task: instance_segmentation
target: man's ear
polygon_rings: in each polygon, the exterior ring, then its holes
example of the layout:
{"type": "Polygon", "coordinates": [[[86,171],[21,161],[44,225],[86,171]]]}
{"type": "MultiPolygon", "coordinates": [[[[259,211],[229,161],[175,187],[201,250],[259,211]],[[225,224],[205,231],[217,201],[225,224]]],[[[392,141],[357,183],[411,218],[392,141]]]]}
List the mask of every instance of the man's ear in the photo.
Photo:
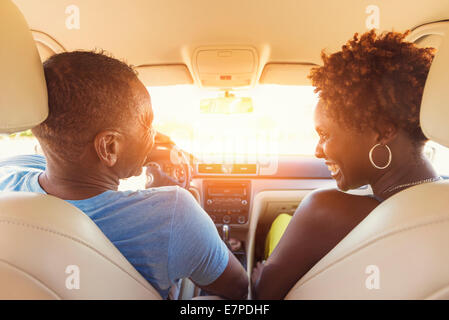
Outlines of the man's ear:
{"type": "Polygon", "coordinates": [[[114,166],[116,164],[118,157],[119,148],[121,137],[119,133],[115,131],[106,130],[97,134],[94,140],[94,145],[97,155],[99,159],[105,166],[110,167],[114,166]]]}

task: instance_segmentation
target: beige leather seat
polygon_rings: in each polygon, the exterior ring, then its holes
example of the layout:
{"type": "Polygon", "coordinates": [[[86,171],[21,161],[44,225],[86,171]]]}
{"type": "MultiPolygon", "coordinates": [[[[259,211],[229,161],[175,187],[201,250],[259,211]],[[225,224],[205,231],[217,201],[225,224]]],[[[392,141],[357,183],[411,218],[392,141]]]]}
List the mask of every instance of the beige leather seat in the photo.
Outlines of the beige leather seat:
{"type": "MultiPolygon", "coordinates": [[[[381,204],[345,238],[307,273],[289,292],[285,299],[449,299],[449,181],[440,181],[414,186],[396,194],[381,204]]],[[[449,147],[449,60],[449,29],[445,35],[441,46],[433,63],[426,83],[421,110],[421,124],[424,132],[428,138],[449,147]]]]}
{"type": "MultiPolygon", "coordinates": [[[[0,299],[161,299],[161,297],[121,254],[85,214],[65,201],[46,195],[17,192],[12,193],[4,192],[0,194],[0,299]]],[[[46,85],[41,62],[31,34],[24,18],[15,5],[9,0],[1,0],[0,5],[0,69],[0,85],[2,92],[0,99],[0,132],[6,133],[23,130],[37,125],[47,117],[48,110],[46,85]]]]}

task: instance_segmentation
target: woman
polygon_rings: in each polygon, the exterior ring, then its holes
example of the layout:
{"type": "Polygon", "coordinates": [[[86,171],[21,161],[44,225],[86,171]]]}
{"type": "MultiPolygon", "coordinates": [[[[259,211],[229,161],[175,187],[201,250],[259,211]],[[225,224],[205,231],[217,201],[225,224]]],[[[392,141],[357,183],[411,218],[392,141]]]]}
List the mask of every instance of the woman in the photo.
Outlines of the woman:
{"type": "Polygon", "coordinates": [[[427,140],[419,126],[419,112],[424,85],[434,54],[434,48],[420,48],[404,40],[408,33],[387,32],[377,36],[373,29],[359,37],[357,33],[340,51],[331,55],[322,54],[323,66],[314,68],[309,76],[320,99],[315,111],[315,127],[320,139],[316,148],[316,157],[324,159],[339,189],[316,190],[303,200],[287,227],[281,239],[265,263],[257,265],[252,276],[255,298],[260,299],[282,299],[299,279],[335,246],[381,202],[407,187],[440,179],[430,163],[423,154],[423,147],[427,140]],[[352,195],[342,192],[370,184],[373,191],[373,196],[352,195]]]}

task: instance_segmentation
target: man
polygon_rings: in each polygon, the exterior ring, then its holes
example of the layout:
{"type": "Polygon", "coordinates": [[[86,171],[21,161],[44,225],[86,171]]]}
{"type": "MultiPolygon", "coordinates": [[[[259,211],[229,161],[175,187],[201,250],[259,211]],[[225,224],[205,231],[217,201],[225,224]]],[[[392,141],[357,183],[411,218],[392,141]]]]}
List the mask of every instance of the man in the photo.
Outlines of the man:
{"type": "Polygon", "coordinates": [[[132,68],[117,60],[100,53],[78,51],[55,55],[44,63],[50,110],[47,120],[32,130],[39,141],[45,156],[23,156],[8,160],[0,166],[0,190],[47,193],[63,199],[77,207],[90,217],[110,240],[144,277],[166,298],[171,285],[181,278],[188,277],[207,292],[232,299],[245,299],[247,292],[248,281],[244,269],[220,238],[212,221],[187,190],[177,187],[164,187],[132,192],[117,192],[120,179],[140,174],[154,143],[153,117],[150,96],[132,68]]]}

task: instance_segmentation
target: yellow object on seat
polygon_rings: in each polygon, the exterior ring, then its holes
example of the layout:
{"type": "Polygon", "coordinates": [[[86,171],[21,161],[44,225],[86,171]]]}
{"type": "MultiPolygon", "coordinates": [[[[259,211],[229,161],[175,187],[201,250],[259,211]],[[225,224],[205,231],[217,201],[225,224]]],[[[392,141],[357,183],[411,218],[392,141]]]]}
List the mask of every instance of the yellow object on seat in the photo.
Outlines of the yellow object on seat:
{"type": "Polygon", "coordinates": [[[277,245],[286,229],[289,223],[292,218],[292,216],[286,213],[281,213],[273,222],[266,238],[265,247],[265,251],[264,255],[267,260],[277,245]]]}

